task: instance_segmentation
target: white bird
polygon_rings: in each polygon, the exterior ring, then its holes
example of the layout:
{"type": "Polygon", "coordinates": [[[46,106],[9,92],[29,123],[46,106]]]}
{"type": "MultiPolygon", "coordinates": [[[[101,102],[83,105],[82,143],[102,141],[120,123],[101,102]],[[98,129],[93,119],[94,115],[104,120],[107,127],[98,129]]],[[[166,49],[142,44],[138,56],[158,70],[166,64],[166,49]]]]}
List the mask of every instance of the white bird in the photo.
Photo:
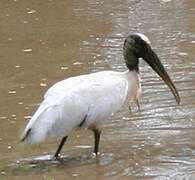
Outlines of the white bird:
{"type": "Polygon", "coordinates": [[[101,131],[103,122],[118,111],[123,105],[133,100],[138,100],[140,91],[139,70],[139,58],[143,58],[152,68],[165,82],[171,90],[178,104],[180,103],[180,97],[175,87],[164,68],[155,52],[151,48],[148,38],[142,34],[136,33],[128,36],[125,40],[123,50],[124,57],[128,70],[124,72],[109,71],[105,71],[78,76],[69,78],[56,83],[45,93],[43,102],[42,102],[30,121],[28,123],[22,135],[20,140],[29,143],[40,143],[48,139],[55,139],[61,137],[62,139],[60,144],[55,154],[55,159],[60,159],[60,152],[69,134],[74,130],[78,128],[89,129],[93,131],[95,140],[94,152],[97,156],[99,149],[99,144],[101,131]]]}

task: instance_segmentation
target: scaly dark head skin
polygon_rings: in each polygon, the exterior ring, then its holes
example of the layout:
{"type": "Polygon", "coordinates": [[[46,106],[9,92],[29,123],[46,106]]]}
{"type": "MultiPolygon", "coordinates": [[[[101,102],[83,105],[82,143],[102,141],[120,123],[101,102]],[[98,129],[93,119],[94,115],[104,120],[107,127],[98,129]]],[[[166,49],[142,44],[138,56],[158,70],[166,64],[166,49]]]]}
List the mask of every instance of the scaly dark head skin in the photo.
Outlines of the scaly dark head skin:
{"type": "Polygon", "coordinates": [[[139,70],[138,65],[139,67],[139,58],[143,58],[152,68],[164,81],[168,86],[171,90],[178,104],[180,103],[180,97],[178,92],[165,69],[156,53],[153,51],[150,45],[150,43],[148,39],[145,35],[137,33],[138,34],[132,34],[128,36],[125,40],[123,50],[124,58],[127,66],[129,70],[134,70],[138,71],[139,70]]]}

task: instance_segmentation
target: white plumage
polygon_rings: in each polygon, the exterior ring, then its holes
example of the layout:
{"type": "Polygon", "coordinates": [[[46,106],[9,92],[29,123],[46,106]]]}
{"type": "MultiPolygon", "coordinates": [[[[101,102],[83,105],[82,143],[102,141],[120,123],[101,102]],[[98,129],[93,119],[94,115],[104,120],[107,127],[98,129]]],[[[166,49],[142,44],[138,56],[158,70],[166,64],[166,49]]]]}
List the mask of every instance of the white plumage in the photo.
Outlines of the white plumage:
{"type": "Polygon", "coordinates": [[[82,128],[87,128],[93,126],[99,126],[105,120],[112,115],[113,115],[123,106],[125,102],[127,103],[137,98],[140,91],[140,86],[138,73],[135,71],[118,72],[112,71],[104,71],[87,75],[83,75],[66,79],[55,84],[45,93],[44,99],[40,106],[26,127],[23,134],[21,138],[22,140],[24,138],[29,129],[32,129],[25,141],[32,143],[40,143],[46,139],[50,139],[67,136],[73,130],[79,127],[85,116],[87,116],[85,122],[82,126],[82,128]]]}
{"type": "Polygon", "coordinates": [[[21,137],[21,141],[32,143],[40,143],[47,139],[54,139],[62,136],[61,142],[55,154],[55,158],[59,159],[59,154],[69,134],[74,130],[78,128],[91,129],[94,133],[95,140],[94,153],[98,154],[102,122],[117,112],[124,104],[129,105],[130,102],[135,100],[138,102],[139,95],[141,91],[141,88],[139,74],[139,58],[143,58],[152,68],[152,69],[158,73],[169,87],[170,88],[178,103],[180,102],[180,97],[175,87],[155,52],[151,49],[149,40],[145,35],[137,33],[128,36],[125,40],[123,50],[124,57],[128,70],[125,72],[105,71],[69,78],[54,84],[46,93],[43,101],[27,125],[21,137]]]}

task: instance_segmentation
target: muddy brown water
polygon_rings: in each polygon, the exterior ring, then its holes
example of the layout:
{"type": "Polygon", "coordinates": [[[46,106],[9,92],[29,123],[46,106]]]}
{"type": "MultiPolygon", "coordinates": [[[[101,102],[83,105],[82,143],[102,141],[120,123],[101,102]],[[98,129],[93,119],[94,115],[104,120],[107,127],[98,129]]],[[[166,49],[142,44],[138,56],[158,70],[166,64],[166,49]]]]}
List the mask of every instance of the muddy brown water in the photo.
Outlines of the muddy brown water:
{"type": "Polygon", "coordinates": [[[44,0],[40,1],[24,0],[1,0],[0,5],[0,108],[0,179],[20,180],[33,179],[45,179],[49,180],[56,179],[107,179],[154,179],[158,180],[177,179],[195,180],[195,50],[195,0],[155,0],[151,1],[143,0],[115,0],[111,1],[95,0],[64,1],[44,0]],[[137,111],[136,105],[132,105],[132,113],[129,113],[128,108],[123,107],[119,113],[105,122],[100,144],[101,155],[97,158],[91,156],[93,145],[93,134],[88,131],[81,131],[73,132],[63,149],[62,154],[65,164],[61,164],[51,158],[59,144],[59,140],[44,143],[38,146],[26,146],[18,144],[19,135],[41,101],[44,93],[52,84],[67,77],[105,70],[113,70],[122,71],[126,70],[123,59],[122,52],[123,41],[128,34],[134,32],[141,32],[147,35],[152,43],[153,47],[160,57],[177,88],[181,97],[181,104],[177,105],[169,89],[151,69],[146,63],[140,61],[140,70],[142,82],[141,112],[137,111]]]}

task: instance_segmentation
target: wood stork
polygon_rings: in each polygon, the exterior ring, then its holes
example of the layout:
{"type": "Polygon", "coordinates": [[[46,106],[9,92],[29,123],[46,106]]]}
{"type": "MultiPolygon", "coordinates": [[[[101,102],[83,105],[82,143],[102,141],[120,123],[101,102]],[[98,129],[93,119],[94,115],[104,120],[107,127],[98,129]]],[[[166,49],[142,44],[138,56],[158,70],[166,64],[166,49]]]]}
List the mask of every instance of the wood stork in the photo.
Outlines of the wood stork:
{"type": "Polygon", "coordinates": [[[60,137],[62,138],[61,142],[54,156],[56,159],[60,159],[60,152],[69,134],[74,130],[78,128],[89,129],[93,131],[95,140],[94,152],[97,156],[99,149],[99,145],[102,122],[115,114],[123,105],[130,101],[138,99],[140,91],[139,68],[139,59],[143,58],[164,81],[170,88],[178,104],[180,103],[180,98],[178,92],[167,73],[158,57],[151,47],[150,42],[146,36],[140,33],[136,33],[128,36],[125,40],[123,50],[124,57],[128,70],[124,72],[109,71],[105,71],[72,77],[58,82],[48,89],[44,96],[44,99],[30,121],[28,123],[22,135],[20,140],[29,143],[40,143],[47,139],[54,139],[60,137]]]}

